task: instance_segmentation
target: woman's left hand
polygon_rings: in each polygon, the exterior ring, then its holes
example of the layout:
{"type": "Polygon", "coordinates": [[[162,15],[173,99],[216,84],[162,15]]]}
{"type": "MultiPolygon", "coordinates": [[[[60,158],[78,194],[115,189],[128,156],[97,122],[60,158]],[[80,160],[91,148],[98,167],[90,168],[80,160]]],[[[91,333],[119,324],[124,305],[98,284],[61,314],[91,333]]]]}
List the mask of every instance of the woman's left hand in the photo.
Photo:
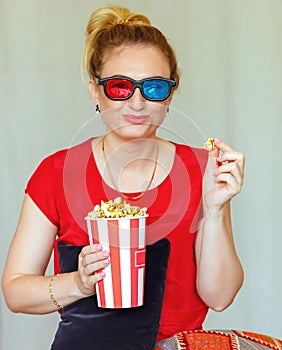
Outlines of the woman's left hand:
{"type": "Polygon", "coordinates": [[[220,208],[228,201],[240,192],[243,184],[244,176],[244,170],[245,158],[244,154],[235,150],[228,144],[217,139],[215,139],[215,149],[209,152],[209,158],[204,178],[203,184],[204,204],[209,208],[220,208]]]}

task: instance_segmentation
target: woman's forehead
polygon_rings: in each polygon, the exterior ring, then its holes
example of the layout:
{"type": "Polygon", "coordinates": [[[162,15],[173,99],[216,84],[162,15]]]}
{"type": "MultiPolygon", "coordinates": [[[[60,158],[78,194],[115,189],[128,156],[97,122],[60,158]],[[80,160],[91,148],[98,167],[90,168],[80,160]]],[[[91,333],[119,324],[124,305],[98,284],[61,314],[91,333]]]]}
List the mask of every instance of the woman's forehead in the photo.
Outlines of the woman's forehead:
{"type": "Polygon", "coordinates": [[[170,67],[168,62],[166,58],[159,48],[154,46],[135,45],[131,45],[115,49],[109,50],[105,56],[103,60],[102,71],[100,75],[106,76],[115,75],[117,74],[131,76],[130,74],[143,76],[159,76],[170,77],[170,67]]]}

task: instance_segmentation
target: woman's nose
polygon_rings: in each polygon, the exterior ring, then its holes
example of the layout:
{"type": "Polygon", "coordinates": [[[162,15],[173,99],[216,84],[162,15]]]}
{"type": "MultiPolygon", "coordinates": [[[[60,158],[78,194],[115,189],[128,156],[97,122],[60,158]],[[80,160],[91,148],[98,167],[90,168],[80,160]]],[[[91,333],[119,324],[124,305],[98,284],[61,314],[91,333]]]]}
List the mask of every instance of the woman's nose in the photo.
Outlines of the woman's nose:
{"type": "Polygon", "coordinates": [[[128,100],[129,104],[130,102],[134,108],[138,109],[142,109],[144,104],[146,101],[146,100],[142,95],[140,89],[141,88],[136,88],[133,94],[128,100]]]}

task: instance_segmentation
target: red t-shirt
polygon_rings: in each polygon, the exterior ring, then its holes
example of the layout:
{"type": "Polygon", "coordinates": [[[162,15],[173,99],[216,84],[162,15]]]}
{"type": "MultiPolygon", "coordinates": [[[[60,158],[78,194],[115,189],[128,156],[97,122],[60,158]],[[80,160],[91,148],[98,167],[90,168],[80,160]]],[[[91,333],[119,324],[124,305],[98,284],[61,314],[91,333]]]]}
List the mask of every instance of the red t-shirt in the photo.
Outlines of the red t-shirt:
{"type": "MultiPolygon", "coordinates": [[[[153,243],[164,237],[170,241],[170,251],[158,340],[169,337],[183,330],[189,330],[200,329],[207,313],[208,308],[200,298],[196,289],[196,265],[194,247],[198,224],[201,214],[202,178],[207,160],[207,154],[205,150],[193,148],[185,145],[175,144],[176,148],[174,161],[171,171],[160,185],[147,191],[140,199],[127,202],[134,203],[141,207],[147,207],[148,214],[146,230],[148,244],[153,243]]],[[[94,205],[103,200],[113,199],[120,195],[117,191],[105,184],[95,162],[92,150],[91,138],[78,145],[58,152],[44,159],[33,174],[28,183],[25,191],[44,214],[54,225],[58,227],[57,238],[54,245],[55,274],[60,272],[57,248],[57,243],[61,241],[73,245],[87,245],[89,242],[85,217],[93,209],[94,205]]]]}

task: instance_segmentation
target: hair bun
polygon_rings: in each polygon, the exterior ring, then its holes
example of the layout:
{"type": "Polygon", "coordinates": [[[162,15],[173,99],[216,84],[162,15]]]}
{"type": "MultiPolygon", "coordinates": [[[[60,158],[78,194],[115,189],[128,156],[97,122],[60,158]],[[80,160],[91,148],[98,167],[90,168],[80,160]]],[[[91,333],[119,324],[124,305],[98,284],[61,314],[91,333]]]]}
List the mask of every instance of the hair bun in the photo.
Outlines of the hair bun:
{"type": "Polygon", "coordinates": [[[110,6],[108,7],[100,8],[91,14],[88,24],[86,28],[87,32],[90,36],[94,35],[101,30],[105,29],[112,26],[120,24],[131,25],[151,25],[149,19],[145,16],[141,14],[131,13],[127,8],[110,6]]]}

